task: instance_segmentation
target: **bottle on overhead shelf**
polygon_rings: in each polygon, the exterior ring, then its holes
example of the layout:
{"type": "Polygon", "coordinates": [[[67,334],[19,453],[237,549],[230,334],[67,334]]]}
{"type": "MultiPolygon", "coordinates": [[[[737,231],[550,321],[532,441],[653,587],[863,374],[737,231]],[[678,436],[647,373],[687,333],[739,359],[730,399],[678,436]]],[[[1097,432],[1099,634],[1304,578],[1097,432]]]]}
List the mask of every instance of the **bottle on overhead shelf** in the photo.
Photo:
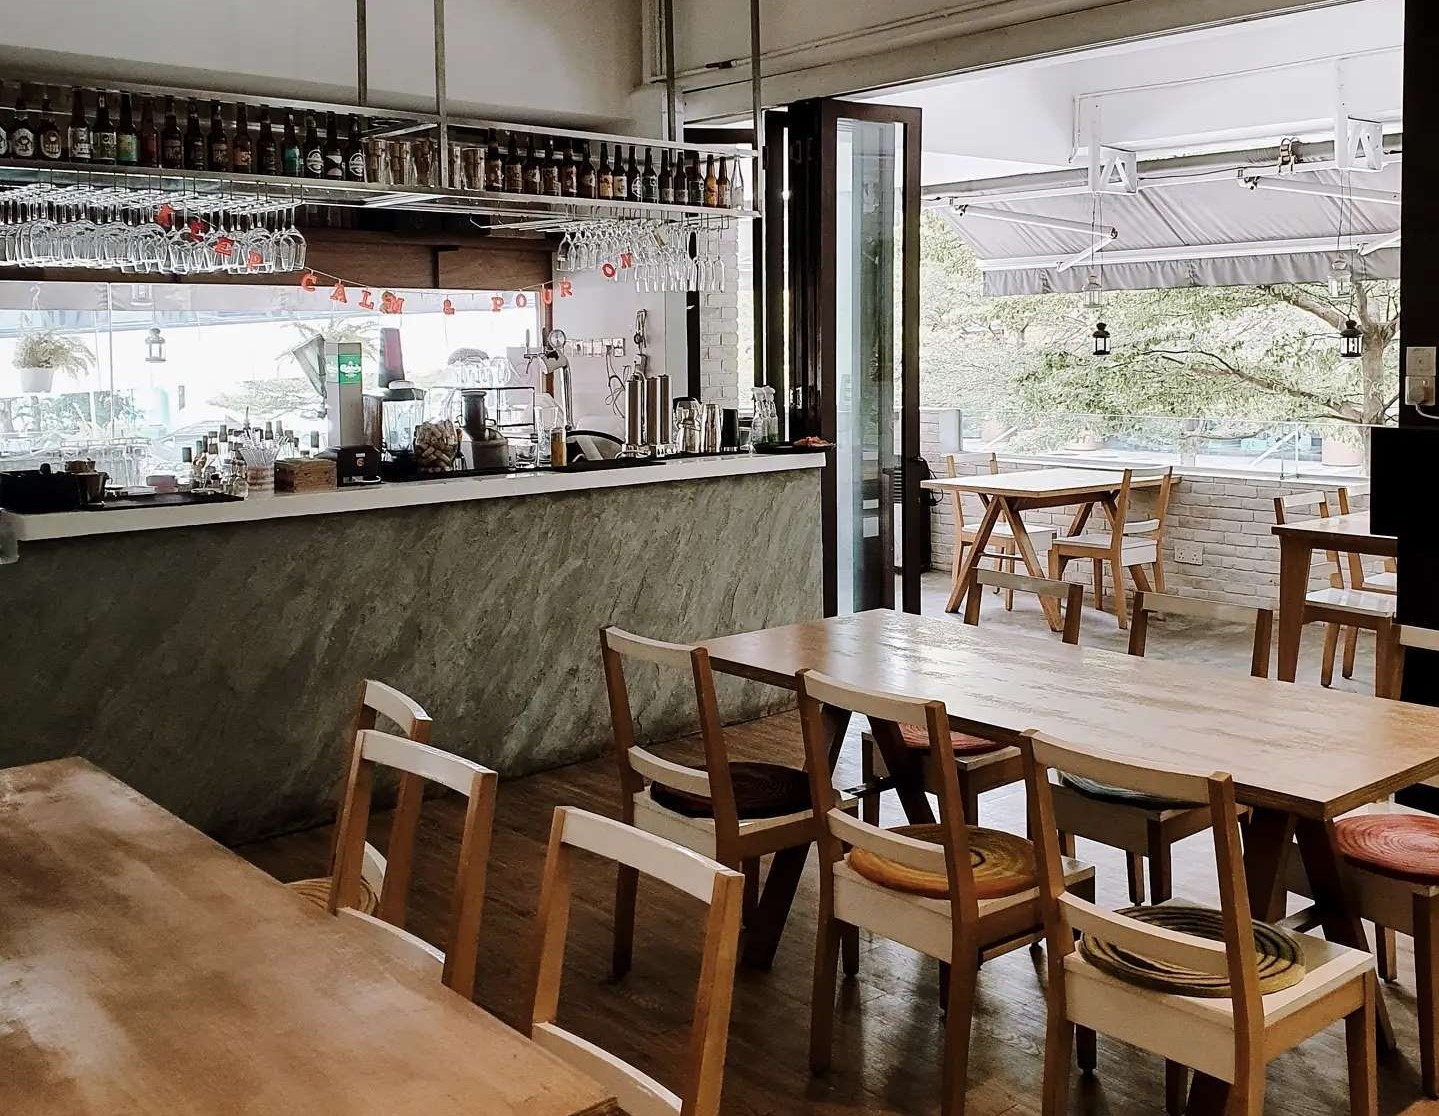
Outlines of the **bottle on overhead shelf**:
{"type": "Polygon", "coordinates": [[[730,208],[732,204],[731,199],[731,186],[728,169],[728,158],[721,158],[719,165],[719,172],[717,180],[717,206],[721,208],[730,208]]]}
{"type": "Polygon", "coordinates": [[[166,97],[164,123],[159,142],[162,167],[169,169],[176,169],[184,166],[184,139],[179,127],[173,97],[166,97]]]}
{"type": "Polygon", "coordinates": [[[660,170],[658,176],[658,201],[663,204],[673,204],[675,200],[674,177],[670,161],[670,153],[667,148],[662,151],[660,170]]]}
{"type": "Polygon", "coordinates": [[[197,102],[192,98],[188,103],[187,123],[184,141],[185,163],[185,169],[202,171],[207,168],[208,148],[199,119],[197,102]]]}
{"type": "Polygon", "coordinates": [[[305,131],[302,149],[303,173],[306,178],[320,178],[324,176],[325,164],[324,149],[318,134],[315,116],[311,111],[305,115],[305,131]]]}
{"type": "Polygon", "coordinates": [[[541,192],[546,196],[556,197],[561,196],[560,175],[560,166],[552,138],[546,140],[545,152],[541,166],[541,192]]]}
{"type": "Polygon", "coordinates": [[[612,198],[621,202],[629,199],[629,182],[625,168],[622,146],[617,143],[614,154],[612,177],[612,198]]]}
{"type": "Polygon", "coordinates": [[[600,199],[611,199],[613,195],[613,173],[610,165],[608,147],[607,142],[601,142],[599,162],[596,178],[596,196],[600,199]]]}
{"type": "Polygon", "coordinates": [[[582,143],[577,185],[577,196],[583,199],[595,199],[597,195],[597,173],[591,158],[591,151],[588,141],[582,143]]]}
{"type": "Polygon", "coordinates": [[[651,148],[646,147],[644,162],[641,178],[641,193],[643,202],[654,203],[659,202],[659,177],[654,165],[651,148]]]}
{"type": "Polygon", "coordinates": [[[542,178],[540,162],[536,152],[535,138],[532,134],[528,140],[528,153],[524,165],[523,176],[524,194],[537,195],[542,194],[542,178]]]}
{"type": "Polygon", "coordinates": [[[209,169],[219,171],[228,171],[232,169],[230,137],[227,133],[219,100],[212,100],[210,110],[209,133],[207,139],[207,165],[209,169]]]}
{"type": "Polygon", "coordinates": [[[72,162],[90,162],[92,158],[92,134],[85,110],[83,91],[77,87],[72,89],[72,113],[67,131],[66,158],[72,162]]]}
{"type": "Polygon", "coordinates": [[[106,92],[100,89],[97,93],[97,113],[91,139],[91,154],[92,162],[105,165],[114,165],[117,161],[118,141],[119,131],[109,115],[106,92]]]}
{"type": "Polygon", "coordinates": [[[504,191],[512,193],[523,193],[525,186],[524,180],[525,164],[519,150],[517,137],[515,133],[511,132],[508,138],[508,146],[504,166],[504,174],[503,187],[504,191]]]}
{"type": "Polygon", "coordinates": [[[345,161],[344,152],[339,139],[336,114],[329,111],[326,122],[326,136],[323,152],[323,177],[327,179],[343,179],[345,175],[345,161]]]}
{"type": "Polygon", "coordinates": [[[25,88],[22,83],[18,94],[13,118],[8,136],[8,144],[11,157],[18,159],[30,159],[35,157],[37,149],[37,139],[34,125],[30,119],[26,102],[25,88]]]}
{"type": "Polygon", "coordinates": [[[291,177],[301,177],[304,172],[304,157],[296,131],[292,110],[286,110],[281,150],[281,160],[282,174],[291,177]]]}
{"type": "Polygon", "coordinates": [[[235,172],[248,174],[255,171],[255,153],[253,141],[249,131],[248,112],[246,104],[242,102],[236,105],[235,130],[231,146],[231,164],[235,172]]]}
{"type": "Polygon", "coordinates": [[[501,191],[505,189],[505,162],[500,148],[497,130],[491,129],[488,134],[488,140],[485,157],[484,170],[484,188],[488,191],[501,191]]]}
{"type": "Polygon", "coordinates": [[[41,121],[37,137],[38,148],[41,158],[50,161],[58,161],[63,157],[64,145],[63,137],[54,118],[49,87],[44,87],[41,106],[41,121]]]}
{"type": "Polygon", "coordinates": [[[714,155],[707,155],[704,183],[704,195],[703,204],[708,207],[718,207],[718,181],[715,166],[714,155]]]}
{"type": "MultiPolygon", "coordinates": [[[[0,124],[0,158],[7,158],[11,156],[9,141],[9,137],[10,129],[3,124],[0,124]]],[[[3,80],[0,80],[0,104],[3,104],[5,91],[3,80]]]]}
{"type": "MultiPolygon", "coordinates": [[[[140,165],[142,153],[141,136],[135,125],[131,95],[123,91],[120,95],[119,123],[116,135],[116,162],[121,165],[140,165]]],[[[153,130],[153,118],[148,123],[153,130]]]]}
{"type": "Polygon", "coordinates": [[[351,181],[362,182],[366,180],[366,164],[364,147],[362,142],[360,119],[357,114],[351,114],[345,156],[345,177],[351,181]]]}
{"type": "Polygon", "coordinates": [[[630,200],[638,202],[644,200],[644,191],[640,168],[637,161],[635,145],[631,145],[627,173],[627,177],[629,189],[628,196],[630,200]]]}
{"type": "Polygon", "coordinates": [[[282,165],[279,147],[275,137],[269,107],[262,104],[260,113],[257,152],[257,169],[259,174],[277,176],[282,173],[282,165]]]}
{"type": "Polygon", "coordinates": [[[683,205],[687,204],[688,179],[686,171],[685,160],[683,151],[677,151],[674,158],[673,171],[673,203],[677,205],[683,205]]]}
{"type": "Polygon", "coordinates": [[[705,182],[700,170],[697,152],[690,152],[687,179],[687,204],[693,206],[703,206],[704,200],[705,182]]]}
{"type": "Polygon", "coordinates": [[[577,159],[570,143],[566,142],[562,149],[562,159],[559,170],[560,189],[562,197],[573,198],[579,197],[579,167],[577,159]]]}

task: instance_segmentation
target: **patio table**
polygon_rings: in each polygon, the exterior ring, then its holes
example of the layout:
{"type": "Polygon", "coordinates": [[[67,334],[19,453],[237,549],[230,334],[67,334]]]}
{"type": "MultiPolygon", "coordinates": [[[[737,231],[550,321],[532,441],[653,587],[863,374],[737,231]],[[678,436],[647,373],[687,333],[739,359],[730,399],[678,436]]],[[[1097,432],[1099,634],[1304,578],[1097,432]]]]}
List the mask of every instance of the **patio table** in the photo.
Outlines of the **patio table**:
{"type": "Polygon", "coordinates": [[[1280,542],[1280,595],[1278,629],[1278,679],[1292,683],[1296,676],[1306,597],[1308,593],[1313,553],[1315,549],[1382,557],[1396,557],[1398,539],[1394,536],[1378,534],[1372,532],[1368,510],[1275,525],[1270,529],[1280,542]]]}
{"type": "MultiPolygon", "coordinates": [[[[991,534],[1002,515],[1013,532],[1017,549],[1030,576],[1047,578],[1047,570],[1041,565],[1021,514],[1027,510],[1079,505],[1066,534],[1073,535],[1081,532],[1096,503],[1103,506],[1112,523],[1123,482],[1123,471],[1064,467],[924,480],[924,488],[945,493],[971,493],[978,496],[986,508],[969,551],[957,572],[946,606],[947,612],[957,612],[971,570],[986,553],[991,534]]],[[[1062,624],[1056,600],[1039,598],[1051,629],[1058,632],[1062,624]]],[[[1131,477],[1131,488],[1158,487],[1163,481],[1158,474],[1131,477]]],[[[1115,591],[1124,592],[1122,584],[1115,591]]]]}

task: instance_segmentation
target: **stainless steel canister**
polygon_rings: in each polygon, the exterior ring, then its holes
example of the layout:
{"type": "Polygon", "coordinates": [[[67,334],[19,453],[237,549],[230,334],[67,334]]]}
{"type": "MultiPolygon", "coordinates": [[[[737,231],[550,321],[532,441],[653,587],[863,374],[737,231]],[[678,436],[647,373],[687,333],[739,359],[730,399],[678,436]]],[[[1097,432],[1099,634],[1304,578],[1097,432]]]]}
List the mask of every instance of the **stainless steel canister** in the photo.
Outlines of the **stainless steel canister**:
{"type": "Polygon", "coordinates": [[[647,379],[638,375],[632,375],[625,383],[625,433],[624,446],[620,453],[624,456],[639,456],[645,453],[645,431],[644,427],[647,391],[647,379]]]}
{"type": "Polygon", "coordinates": [[[667,456],[672,450],[673,437],[671,423],[670,378],[666,373],[649,377],[646,381],[645,440],[652,454],[657,457],[667,456]]]}
{"type": "Polygon", "coordinates": [[[703,404],[703,425],[702,452],[708,454],[719,453],[721,448],[721,432],[723,407],[716,403],[703,404]]]}

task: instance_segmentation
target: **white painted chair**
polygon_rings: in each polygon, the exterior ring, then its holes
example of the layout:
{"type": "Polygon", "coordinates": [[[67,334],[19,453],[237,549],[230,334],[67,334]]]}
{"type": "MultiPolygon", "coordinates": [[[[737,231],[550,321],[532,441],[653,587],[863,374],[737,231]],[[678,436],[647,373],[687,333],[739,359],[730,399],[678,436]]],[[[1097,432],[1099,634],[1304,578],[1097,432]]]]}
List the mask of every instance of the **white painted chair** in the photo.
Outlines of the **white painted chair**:
{"type": "MultiPolygon", "coordinates": [[[[1233,782],[1228,774],[1203,775],[1125,763],[1036,734],[1028,734],[1022,748],[1038,841],[1049,969],[1043,1116],[1060,1116],[1067,1111],[1071,1058],[1076,1036],[1100,1032],[1166,1059],[1166,1099],[1170,1113],[1181,1112],[1187,1066],[1206,1076],[1205,1086],[1226,1093],[1228,1116],[1256,1116],[1263,1110],[1266,1063],[1341,1019],[1345,1022],[1349,1063],[1351,1116],[1377,1116],[1375,980],[1370,954],[1305,935],[1295,935],[1304,970],[1294,983],[1263,993],[1245,879],[1233,782]],[[1218,869],[1222,942],[1155,923],[1155,919],[1102,909],[1068,887],[1054,814],[1050,769],[1165,799],[1209,803],[1218,869]],[[1096,964],[1088,950],[1076,947],[1075,932],[1140,961],[1159,985],[1096,964]],[[1214,996],[1188,995],[1176,990],[1204,979],[1224,978],[1227,984],[1214,996]]],[[[1180,914],[1196,905],[1172,902],[1138,911],[1180,914]]],[[[1210,1096],[1217,1112],[1221,1097],[1210,1096]]],[[[1081,1063],[1094,1064],[1092,1051],[1081,1063]]]]}
{"type": "Polygon", "coordinates": [[[530,1034],[535,1042],[615,1093],[622,1109],[631,1116],[714,1116],[719,1112],[743,897],[743,875],[669,841],[608,818],[570,807],[557,807],[554,814],[538,909],[538,962],[530,1034]],[[699,978],[689,1042],[678,1095],[613,1054],[556,1024],[570,904],[573,848],[590,852],[660,881],[708,905],[699,978]]]}
{"type": "MultiPolygon", "coordinates": [[[[746,885],[744,961],[762,969],[772,962],[815,832],[806,772],[780,764],[731,761],[726,747],[707,650],[701,647],[668,643],[637,636],[610,626],[600,634],[622,795],[621,820],[745,873],[746,885]],[[674,763],[637,744],[625,670],[626,658],[689,674],[695,690],[706,763],[702,769],[674,763]],[[774,855],[762,895],[759,890],[760,857],[774,855]]],[[[638,872],[621,865],[617,886],[613,967],[618,978],[631,968],[638,872]]],[[[857,965],[857,939],[848,962],[857,965]]]]}
{"type": "Polygon", "coordinates": [[[370,931],[377,945],[423,972],[436,976],[467,999],[473,999],[479,933],[498,779],[496,773],[468,760],[426,744],[366,728],[358,733],[341,816],[329,910],[370,931]],[[444,953],[402,928],[423,789],[423,781],[434,781],[468,798],[453,886],[444,953]],[[377,916],[357,910],[370,814],[375,766],[397,769],[417,781],[413,813],[394,812],[389,843],[389,864],[403,863],[405,891],[400,891],[401,873],[386,872],[377,916]],[[386,918],[385,911],[397,912],[397,920],[386,918]]]}
{"type": "MultiPolygon", "coordinates": [[[[820,828],[820,907],[811,1020],[811,1067],[816,1074],[829,1069],[835,1012],[836,970],[842,934],[846,927],[863,929],[916,950],[941,962],[942,997],[947,1003],[943,1064],[942,1111],[946,1116],[962,1116],[965,1108],[969,1046],[977,972],[981,962],[1039,940],[1043,932],[1032,844],[1020,837],[967,825],[954,765],[948,715],[943,704],[860,689],[808,670],[798,677],[800,714],[809,758],[815,818],[820,828]],[[939,774],[940,824],[888,830],[857,819],[837,807],[837,796],[823,773],[828,738],[825,707],[859,713],[879,722],[926,725],[939,774]],[[978,853],[978,872],[971,856],[978,853]]],[[[1067,861],[1062,868],[1067,884],[1092,895],[1093,868],[1067,861]]]]}

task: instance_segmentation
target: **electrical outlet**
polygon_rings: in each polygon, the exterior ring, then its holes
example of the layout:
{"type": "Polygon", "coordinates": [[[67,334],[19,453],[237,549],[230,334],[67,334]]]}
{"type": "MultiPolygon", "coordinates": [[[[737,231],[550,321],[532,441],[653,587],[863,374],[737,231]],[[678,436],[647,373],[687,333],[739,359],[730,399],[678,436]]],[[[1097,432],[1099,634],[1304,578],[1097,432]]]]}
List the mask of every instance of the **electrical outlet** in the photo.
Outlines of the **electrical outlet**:
{"type": "Polygon", "coordinates": [[[1202,565],[1204,561],[1202,545],[1197,543],[1176,543],[1174,547],[1174,558],[1176,563],[1188,565],[1202,565]]]}
{"type": "Polygon", "coordinates": [[[1436,388],[1436,346],[1407,346],[1405,352],[1404,372],[1405,403],[1412,406],[1429,406],[1435,404],[1436,388]]]}

